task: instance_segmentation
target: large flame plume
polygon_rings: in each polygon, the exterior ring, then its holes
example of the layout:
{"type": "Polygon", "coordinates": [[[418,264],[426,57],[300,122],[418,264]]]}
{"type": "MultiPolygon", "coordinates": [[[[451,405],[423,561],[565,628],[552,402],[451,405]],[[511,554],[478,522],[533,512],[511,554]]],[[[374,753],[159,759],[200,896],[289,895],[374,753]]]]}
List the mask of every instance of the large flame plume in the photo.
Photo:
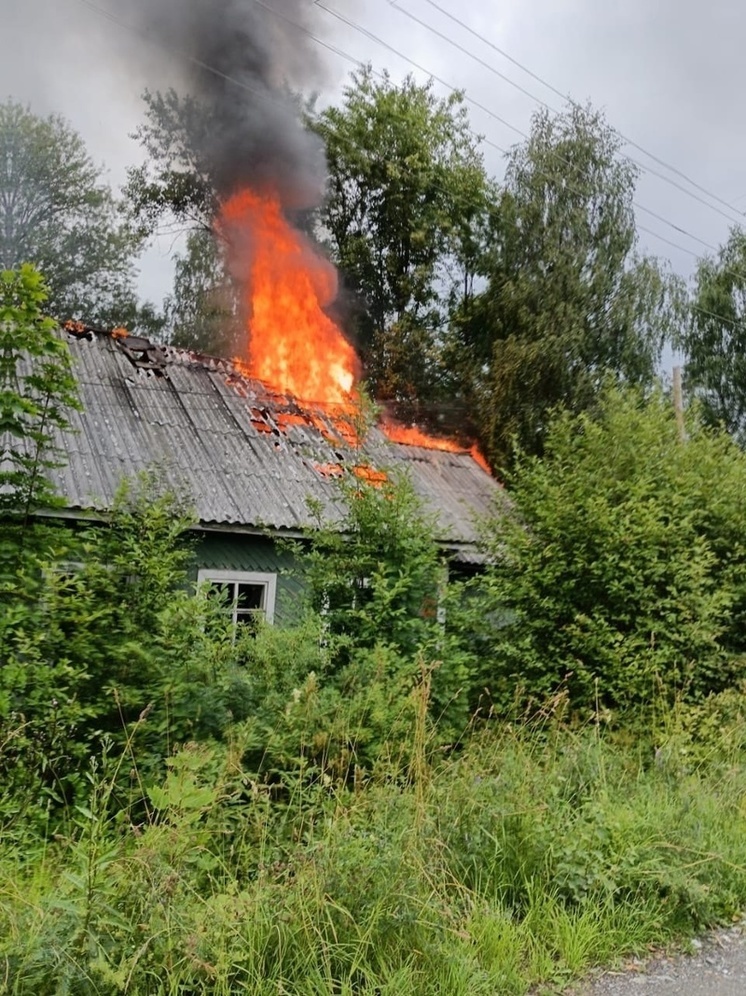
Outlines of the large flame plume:
{"type": "Polygon", "coordinates": [[[323,309],[336,299],[337,277],[334,267],[315,252],[303,235],[292,228],[284,217],[278,197],[244,189],[230,198],[223,206],[221,226],[227,234],[237,263],[249,267],[245,279],[246,309],[250,328],[248,374],[276,390],[293,395],[303,402],[328,405],[351,405],[355,382],[360,371],[355,351],[323,309]]]}
{"type": "MultiPolygon", "coordinates": [[[[240,363],[246,374],[280,393],[293,395],[298,401],[312,407],[331,407],[336,413],[339,429],[346,425],[345,418],[355,411],[357,396],[355,388],[361,369],[356,353],[340,329],[324,310],[336,300],[338,276],[334,267],[316,251],[308,239],[287,222],[279,197],[245,188],[224,201],[218,228],[229,243],[232,261],[244,288],[248,331],[248,362],[240,363]]],[[[476,446],[470,449],[451,439],[432,436],[415,427],[407,427],[386,415],[379,426],[393,442],[453,452],[469,452],[489,473],[489,467],[476,446]]]]}

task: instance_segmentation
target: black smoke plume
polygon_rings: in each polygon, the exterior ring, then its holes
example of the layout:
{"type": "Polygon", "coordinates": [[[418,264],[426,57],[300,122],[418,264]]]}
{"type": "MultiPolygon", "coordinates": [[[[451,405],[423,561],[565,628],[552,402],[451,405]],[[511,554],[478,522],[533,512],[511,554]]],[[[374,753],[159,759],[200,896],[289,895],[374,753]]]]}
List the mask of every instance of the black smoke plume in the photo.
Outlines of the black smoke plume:
{"type": "Polygon", "coordinates": [[[132,0],[141,30],[177,62],[191,92],[205,108],[208,123],[200,151],[218,195],[226,198],[240,185],[274,189],[289,210],[313,206],[321,196],[326,171],[321,141],[303,127],[294,92],[307,91],[323,82],[323,66],[318,46],[302,29],[313,31],[319,12],[310,0],[132,0]]]}

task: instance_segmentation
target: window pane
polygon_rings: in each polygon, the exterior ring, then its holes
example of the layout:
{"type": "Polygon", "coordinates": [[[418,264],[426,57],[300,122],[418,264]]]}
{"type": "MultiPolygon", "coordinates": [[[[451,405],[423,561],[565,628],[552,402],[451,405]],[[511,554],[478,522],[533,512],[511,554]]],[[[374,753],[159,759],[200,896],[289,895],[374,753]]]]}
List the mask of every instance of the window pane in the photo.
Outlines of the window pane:
{"type": "Polygon", "coordinates": [[[250,583],[238,583],[237,588],[238,592],[237,603],[238,610],[258,610],[264,608],[264,598],[266,586],[262,584],[250,583]]]}
{"type": "Polygon", "coordinates": [[[243,616],[258,618],[272,622],[274,618],[275,599],[277,579],[275,574],[236,571],[199,569],[198,580],[207,585],[211,597],[215,598],[230,615],[234,623],[248,623],[250,619],[239,618],[243,616]]]}

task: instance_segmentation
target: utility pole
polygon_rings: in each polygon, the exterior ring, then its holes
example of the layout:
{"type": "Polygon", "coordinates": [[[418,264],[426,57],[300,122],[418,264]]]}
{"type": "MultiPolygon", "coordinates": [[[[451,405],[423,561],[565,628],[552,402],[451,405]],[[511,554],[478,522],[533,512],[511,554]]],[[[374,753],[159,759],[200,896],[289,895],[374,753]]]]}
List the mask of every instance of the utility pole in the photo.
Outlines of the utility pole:
{"type": "Polygon", "coordinates": [[[673,367],[673,399],[677,425],[680,440],[685,440],[686,436],[684,416],[682,379],[682,370],[680,366],[673,367]]]}

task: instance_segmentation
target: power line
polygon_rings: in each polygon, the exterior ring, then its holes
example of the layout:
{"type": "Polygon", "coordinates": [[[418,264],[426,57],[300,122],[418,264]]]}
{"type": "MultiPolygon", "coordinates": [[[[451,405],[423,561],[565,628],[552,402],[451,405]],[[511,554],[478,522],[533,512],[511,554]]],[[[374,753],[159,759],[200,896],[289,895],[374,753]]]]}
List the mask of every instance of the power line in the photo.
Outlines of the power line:
{"type": "MultiPolygon", "coordinates": [[[[559,113],[551,105],[505,75],[475,53],[432,25],[427,21],[406,10],[398,5],[398,0],[389,0],[390,6],[470,58],[478,64],[554,114],[559,113]]],[[[642,163],[630,156],[623,157],[644,171],[662,180],[725,218],[733,224],[740,224],[740,221],[664,174],[642,163]]],[[[742,216],[744,213],[702,187],[676,168],[670,166],[615,129],[621,139],[627,144],[637,148],[650,158],[681,176],[694,187],[703,191],[712,199],[724,204],[731,211],[742,216]]],[[[314,0],[316,5],[354,27],[354,22],[350,21],[318,0],[314,0]]],[[[573,105],[578,106],[571,98],[565,96],[573,105]]],[[[544,83],[539,76],[529,73],[535,78],[544,83]]],[[[505,55],[504,51],[492,45],[501,54],[505,55]]],[[[554,92],[559,93],[554,87],[550,87],[554,92]]],[[[454,17],[461,24],[466,25],[454,17]]]]}
{"type": "MultiPolygon", "coordinates": [[[[703,259],[698,253],[671,240],[657,232],[638,223],[637,226],[638,230],[642,231],[679,250],[699,260],[703,259]]],[[[722,272],[737,277],[746,283],[746,272],[732,267],[725,267],[722,272]]],[[[712,246],[708,243],[702,243],[716,251],[716,247],[712,246]]],[[[694,239],[698,238],[687,232],[683,233],[694,239]]],[[[696,241],[704,241],[698,239],[696,241]]]]}
{"type": "MultiPolygon", "coordinates": [[[[101,7],[89,0],[79,0],[80,3],[116,24],[158,46],[171,54],[174,54],[187,61],[206,71],[238,86],[252,93],[261,99],[275,104],[285,110],[287,109],[287,105],[275,97],[271,94],[250,85],[245,82],[225,73],[206,63],[178,49],[170,48],[159,41],[153,43],[153,39],[144,32],[138,29],[119,18],[111,12],[101,7]]],[[[318,0],[314,0],[315,5],[344,21],[357,30],[359,30],[368,37],[390,50],[399,57],[410,63],[448,88],[453,92],[458,92],[456,88],[442,80],[438,77],[416,63],[370,32],[329,8],[318,0]]],[[[314,41],[340,57],[359,66],[364,66],[364,63],[335,46],[331,45],[313,34],[309,30],[274,10],[261,0],[254,0],[252,1],[262,8],[285,21],[304,33],[314,41]]],[[[699,242],[714,251],[715,247],[689,232],[655,212],[633,201],[638,209],[650,214],[652,216],[683,234],[699,242]]],[[[746,322],[736,320],[726,316],[720,315],[703,308],[695,303],[690,301],[689,306],[692,310],[730,325],[737,328],[746,327],[746,322]]],[[[637,229],[656,238],[670,246],[679,250],[697,259],[700,258],[697,253],[663,236],[659,233],[638,223],[637,229]]],[[[524,132],[503,119],[478,103],[468,98],[470,102],[501,122],[511,129],[521,134],[525,138],[529,137],[524,132]]],[[[730,272],[742,279],[746,279],[746,275],[729,267],[725,272],[730,272]]],[[[390,4],[403,13],[408,13],[397,6],[397,0],[389,0],[390,4]]],[[[505,154],[505,150],[493,142],[483,140],[505,154]]],[[[496,74],[505,79],[513,85],[517,85],[499,73],[496,74]]],[[[697,200],[702,200],[694,195],[687,191],[684,191],[697,200]]],[[[525,70],[541,82],[541,78],[536,76],[528,70],[525,70]]],[[[335,406],[327,404],[323,406],[328,409],[335,406]]],[[[541,103],[545,103],[538,98],[531,97],[541,103]]],[[[692,183],[684,174],[680,174],[689,182],[692,183]]],[[[718,210],[711,205],[705,205],[715,210],[718,210]]],[[[678,187],[673,181],[667,180],[667,181],[678,187]]],[[[342,138],[347,138],[338,134],[337,132],[337,137],[342,138]]],[[[518,86],[525,93],[529,92],[518,86]]],[[[657,175],[655,171],[647,170],[657,175]]],[[[505,56],[516,62],[511,57],[505,56]]],[[[617,132],[623,139],[624,136],[617,132]]],[[[383,74],[377,73],[375,74],[380,76],[383,74]]],[[[650,155],[643,149],[646,155],[650,155]]],[[[335,129],[328,129],[333,132],[335,129]]],[[[431,0],[426,0],[426,2],[431,2],[431,0]]],[[[668,178],[661,177],[663,180],[668,178]]],[[[629,142],[628,138],[624,140],[629,142]]],[[[434,3],[432,5],[438,7],[434,3]]]]}
{"type": "Polygon", "coordinates": [[[82,4],[112,22],[167,52],[180,58],[228,82],[235,84],[267,102],[272,103],[287,110],[287,106],[271,94],[223,72],[182,50],[165,45],[160,40],[156,40],[146,32],[130,24],[110,11],[89,0],[77,0],[82,4]]]}
{"type": "MultiPolygon", "coordinates": [[[[408,56],[351,19],[327,6],[320,0],[314,0],[314,4],[372,40],[386,48],[391,52],[432,78],[453,93],[459,92],[458,88],[413,60],[408,56]]],[[[261,0],[252,0],[255,4],[302,32],[315,41],[349,61],[361,66],[366,64],[336,47],[330,46],[300,24],[275,10],[261,0]]],[[[633,204],[637,209],[649,214],[678,232],[699,242],[707,248],[717,252],[716,247],[634,200],[633,204]]],[[[506,120],[481,103],[472,99],[468,94],[464,93],[464,99],[514,131],[526,140],[529,136],[526,132],[506,120]]],[[[506,155],[506,150],[484,136],[482,141],[506,155]]],[[[565,165],[571,165],[566,159],[559,157],[565,165]]],[[[397,6],[397,0],[390,0],[392,6],[397,6]]],[[[522,91],[531,96],[527,91],[522,91]]]]}
{"type": "MultiPolygon", "coordinates": [[[[434,79],[452,93],[463,92],[464,100],[483,111],[506,126],[526,140],[530,138],[528,133],[497,114],[480,102],[476,101],[468,94],[422,65],[354,20],[328,6],[321,0],[314,0],[315,5],[394,54],[417,69],[434,79]]],[[[712,250],[716,251],[716,247],[697,236],[690,233],[681,226],[646,207],[633,199],[634,207],[649,214],[679,233],[692,238],[712,250]]],[[[738,222],[721,211],[685,189],[675,182],[652,170],[648,170],[694,198],[735,223],[738,222]]],[[[516,85],[521,91],[541,103],[551,111],[557,113],[554,109],[509,79],[482,60],[475,56],[478,62],[512,85],[516,85]]],[[[570,162],[556,152],[552,152],[552,156],[567,166],[572,166],[570,162]]],[[[496,148],[505,154],[505,150],[488,139],[484,138],[484,143],[496,148]]],[[[397,0],[390,0],[391,5],[410,17],[409,13],[396,6],[397,0]]],[[[463,51],[467,51],[456,43],[435,31],[439,35],[463,51]]],[[[639,163],[629,157],[623,157],[630,161],[644,169],[639,163]]],[[[253,0],[258,4],[260,0],[253,0]]]]}
{"type": "MultiPolygon", "coordinates": [[[[462,93],[462,89],[450,83],[393,46],[362,25],[338,11],[326,6],[321,0],[314,0],[314,5],[381,46],[435,80],[452,93],[462,93]]],[[[524,138],[528,137],[524,131],[496,113],[490,108],[469,96],[464,91],[464,99],[512,131],[524,138]]],[[[252,0],[257,4],[259,0],[252,0]]]]}
{"type": "Polygon", "coordinates": [[[714,318],[717,321],[726,323],[737,329],[746,329],[746,321],[727,317],[717,314],[701,307],[701,306],[691,303],[691,308],[696,311],[708,317],[714,318]]]}
{"type": "MultiPolygon", "coordinates": [[[[529,76],[549,89],[563,100],[569,100],[569,96],[547,81],[542,77],[524,65],[490,40],[485,38],[464,22],[448,11],[433,0],[424,0],[431,6],[445,16],[460,26],[470,34],[487,45],[529,76]]],[[[389,4],[401,13],[409,17],[409,12],[399,6],[401,0],[388,0],[389,4]]]]}
{"type": "MultiPolygon", "coordinates": [[[[718,314],[702,307],[693,301],[689,301],[689,306],[692,310],[730,325],[737,328],[746,328],[746,321],[718,314]]],[[[673,247],[696,258],[699,258],[695,252],[642,225],[638,225],[639,229],[673,247]]],[[[726,268],[724,272],[732,274],[746,280],[746,274],[730,268],[726,268]]]]}
{"type": "Polygon", "coordinates": [[[497,114],[490,108],[471,97],[462,89],[452,84],[413,59],[362,25],[343,14],[326,5],[320,0],[314,0],[314,5],[375,43],[379,45],[442,85],[452,93],[462,93],[466,101],[523,138],[527,138],[526,132],[497,114]]]}
{"type": "MultiPolygon", "coordinates": [[[[483,37],[463,20],[450,12],[434,0],[423,0],[429,5],[473,36],[488,46],[525,73],[564,100],[568,101],[575,106],[580,106],[569,95],[565,94],[544,78],[527,67],[489,39],[483,37]]],[[[654,154],[619,130],[614,129],[621,139],[627,144],[637,149],[652,160],[686,181],[693,187],[737,214],[742,215],[746,213],[707,189],[678,168],[654,154]]],[[[390,5],[403,14],[417,21],[430,30],[427,22],[423,22],[399,5],[402,0],[389,0],[390,5]]],[[[540,99],[529,95],[536,100],[540,99]]]]}
{"type": "MultiPolygon", "coordinates": [[[[263,100],[287,111],[289,106],[271,93],[257,88],[234,76],[227,74],[179,49],[167,45],[90,0],[77,0],[82,4],[120,27],[142,38],[167,53],[189,62],[204,70],[253,94],[263,100]]],[[[306,35],[315,42],[347,61],[356,65],[360,68],[365,68],[367,63],[324,41],[303,26],[275,10],[261,0],[251,0],[258,6],[306,35]]],[[[333,128],[325,124],[325,129],[349,147],[354,148],[353,142],[333,128]]],[[[485,137],[484,142],[503,154],[507,154],[503,147],[485,137]]],[[[488,108],[476,103],[478,107],[499,120],[488,108]]],[[[372,70],[378,78],[384,79],[383,73],[372,70]]],[[[445,192],[445,188],[436,183],[434,185],[445,192]]],[[[445,87],[450,86],[445,82],[438,79],[445,87]]],[[[452,91],[456,93],[456,88],[451,87],[452,91]]]]}
{"type": "Polygon", "coordinates": [[[639,210],[647,214],[677,231],[685,236],[694,240],[712,251],[717,252],[718,247],[670,221],[656,212],[644,206],[635,200],[633,205],[639,210]]]}
{"type": "MultiPolygon", "coordinates": [[[[320,0],[314,0],[316,6],[341,20],[346,24],[387,49],[425,74],[430,76],[451,92],[459,92],[457,87],[413,60],[408,56],[351,19],[327,6],[320,0]]],[[[186,60],[202,69],[238,86],[263,99],[287,110],[287,105],[268,92],[252,86],[245,81],[225,73],[185,52],[165,45],[159,41],[153,43],[168,52],[186,60]]],[[[253,0],[254,4],[304,34],[316,43],[349,62],[362,67],[364,63],[337,46],[331,45],[297,22],[276,10],[261,0],[253,0]]],[[[149,40],[147,34],[91,0],[78,0],[85,6],[125,29],[149,40]]],[[[529,136],[525,131],[494,112],[485,105],[464,93],[464,99],[525,139],[529,136]]],[[[635,208],[649,214],[678,232],[692,238],[712,250],[716,248],[683,228],[633,200],[635,208]]],[[[485,137],[482,141],[503,154],[507,154],[503,147],[485,137]]],[[[566,159],[559,158],[566,165],[570,165],[566,159]]],[[[336,131],[336,138],[345,138],[336,131]]],[[[335,129],[327,129],[333,133],[335,129]]]]}
{"type": "Polygon", "coordinates": [[[365,64],[360,60],[334,45],[317,36],[306,27],[288,17],[261,0],[251,0],[255,5],[263,9],[279,19],[292,26],[297,30],[304,34],[316,43],[344,60],[361,67],[365,64]]]}
{"type": "Polygon", "coordinates": [[[663,242],[674,248],[678,249],[683,252],[697,259],[701,258],[696,252],[683,246],[652,230],[643,225],[639,224],[637,226],[638,230],[653,236],[663,242]]]}
{"type": "MultiPolygon", "coordinates": [[[[165,45],[159,41],[154,42],[147,34],[90,0],[78,0],[84,5],[116,24],[146,39],[166,51],[186,60],[211,73],[246,90],[263,99],[287,110],[287,105],[272,94],[252,86],[244,81],[225,73],[185,52],[165,45]]],[[[333,15],[434,79],[452,92],[459,92],[456,87],[419,64],[362,26],[328,7],[320,0],[314,0],[315,5],[333,15]]],[[[311,39],[346,60],[364,68],[366,64],[338,47],[329,44],[295,21],[278,12],[261,0],[253,0],[254,4],[305,34],[311,39]]],[[[717,251],[716,247],[634,200],[633,206],[657,219],[681,234],[693,239],[713,251],[717,251]]],[[[464,94],[464,98],[526,139],[529,137],[526,132],[497,115],[484,105],[464,94]]],[[[698,259],[698,254],[639,224],[636,228],[698,259]]],[[[335,129],[325,124],[324,129],[349,146],[354,147],[352,141],[335,129]]],[[[506,150],[487,138],[483,138],[484,142],[504,154],[506,150]]],[[[567,166],[571,165],[567,160],[555,153],[555,157],[567,166]]],[[[743,274],[731,270],[734,274],[743,278],[743,274]]],[[[380,79],[384,74],[375,73],[380,79]]],[[[397,0],[392,0],[393,7],[397,0]]]]}
{"type": "MultiPolygon", "coordinates": [[[[390,0],[391,6],[408,17],[426,27],[434,33],[474,59],[497,76],[533,100],[544,103],[532,93],[510,78],[461,46],[455,41],[402,8],[398,7],[396,0],[390,0]]],[[[356,23],[339,12],[327,6],[320,0],[314,0],[314,5],[353,27],[357,29],[356,23]]],[[[373,40],[380,42],[379,38],[371,34],[368,36],[373,40]]],[[[544,104],[549,109],[556,113],[554,109],[544,104]]]]}
{"type": "MultiPolygon", "coordinates": [[[[332,15],[378,44],[382,45],[394,54],[438,82],[452,93],[459,92],[458,88],[413,60],[408,56],[351,19],[327,6],[322,0],[314,0],[315,5],[332,15]]],[[[348,61],[363,67],[364,63],[337,47],[329,45],[300,24],[277,11],[261,0],[252,0],[255,4],[306,35],[310,38],[348,61]]],[[[650,215],[680,233],[693,239],[712,251],[717,251],[717,247],[693,234],[633,199],[634,208],[650,215]]],[[[529,137],[526,132],[495,113],[483,104],[474,100],[464,92],[464,99],[511,129],[525,139],[529,137]]],[[[506,150],[484,136],[482,141],[506,155],[506,150]]],[[[389,0],[390,4],[400,10],[397,5],[398,0],[389,0]]],[[[557,157],[566,165],[571,165],[565,158],[557,157]]],[[[529,92],[524,90],[527,95],[535,99],[529,92]]],[[[512,84],[511,80],[498,74],[512,84]]]]}

